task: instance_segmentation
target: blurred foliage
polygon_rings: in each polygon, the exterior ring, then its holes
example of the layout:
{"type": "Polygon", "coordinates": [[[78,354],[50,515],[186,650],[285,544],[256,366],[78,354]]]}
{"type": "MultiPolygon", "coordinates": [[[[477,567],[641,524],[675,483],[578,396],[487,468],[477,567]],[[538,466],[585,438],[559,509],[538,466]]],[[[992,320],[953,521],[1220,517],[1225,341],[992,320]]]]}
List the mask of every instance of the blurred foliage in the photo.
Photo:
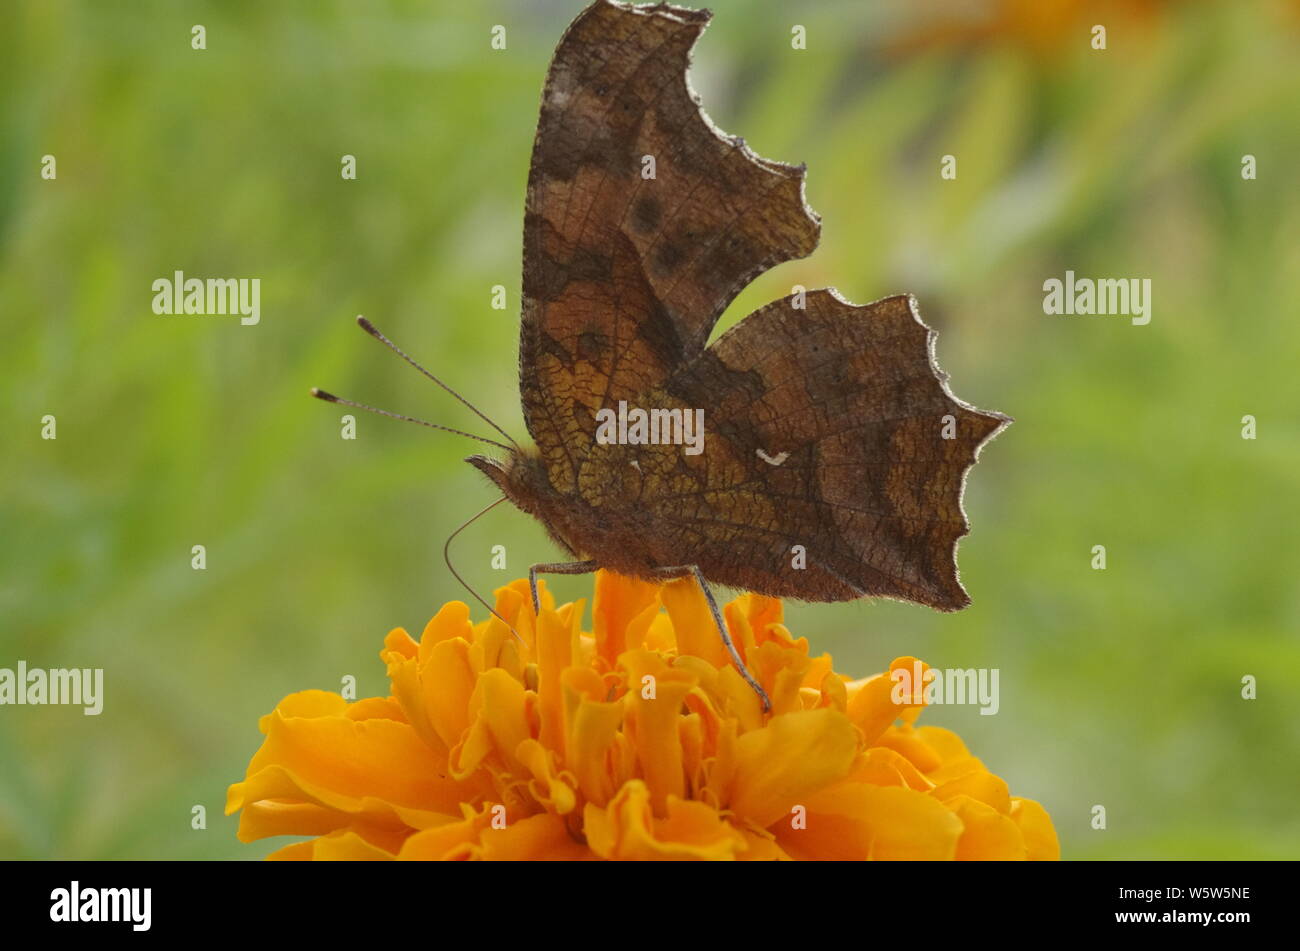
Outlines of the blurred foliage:
{"type": "MultiPolygon", "coordinates": [[[[340,440],[339,412],[306,396],[311,385],[458,427],[483,429],[469,413],[360,333],[351,318],[362,312],[513,432],[523,435],[515,374],[522,199],[542,79],[554,44],[580,3],[6,2],[0,13],[0,404],[5,435],[0,463],[0,666],[106,667],[106,710],[96,719],[75,708],[0,707],[0,857],[260,857],[277,844],[239,845],[221,807],[259,741],[256,723],[285,693],[357,676],[360,697],[387,691],[378,649],[390,626],[419,630],[442,601],[466,597],[441,563],[446,535],[494,495],[461,458],[474,448],[462,439],[363,417],[356,442],[340,440]],[[173,272],[262,279],[262,323],[152,314],[150,283],[173,272]],[[358,156],[358,181],[340,180],[342,154],[358,156]],[[508,50],[489,50],[489,29],[507,25],[508,50]],[[207,545],[208,570],[190,569],[191,545],[207,545]],[[57,415],[58,440],[40,440],[40,418],[57,415]],[[507,312],[488,306],[496,283],[510,290],[507,312]],[[208,830],[190,830],[192,805],[207,806],[208,830]],[[207,26],[207,50],[189,48],[193,23],[207,26]],[[57,181],[38,176],[44,154],[57,156],[57,181]]],[[[809,163],[808,202],[824,216],[823,244],[810,259],[777,267],[738,297],[721,328],[797,284],[834,285],[855,302],[911,291],[940,335],[938,355],[961,398],[1017,417],[972,475],[961,563],[975,606],[951,616],[893,602],[789,606],[790,628],[863,675],[908,652],[939,666],[1001,669],[1001,713],[935,707],[924,721],[952,727],[1017,793],[1041,800],[1056,820],[1066,857],[1295,857],[1300,840],[1300,692],[1298,548],[1300,229],[1298,5],[1278,2],[817,2],[713,0],[715,19],[697,49],[692,79],[714,121],[772,159],[809,163]],[[1041,282],[1070,268],[1082,276],[1151,278],[1153,321],[1044,316],[1041,282]],[[1091,23],[1108,25],[1108,50],[1089,48],[1091,23]],[[1242,675],[1259,677],[1259,700],[1239,699],[1242,675]],[[940,180],[942,154],[958,156],[958,179],[940,180]],[[1258,181],[1241,180],[1242,154],[1258,157],[1258,181]],[[793,21],[807,27],[808,50],[790,48],[793,21]],[[1258,417],[1258,440],[1240,439],[1242,415],[1258,417]],[[1108,570],[1090,570],[1094,544],[1108,547],[1108,570]],[[1107,831],[1089,828],[1093,804],[1107,807],[1107,831]]],[[[502,506],[456,539],[458,566],[482,593],[556,553],[529,518],[502,506]],[[509,571],[491,571],[489,548],[507,545],[509,571]]],[[[555,579],[563,600],[589,592],[589,578],[555,579]]]]}

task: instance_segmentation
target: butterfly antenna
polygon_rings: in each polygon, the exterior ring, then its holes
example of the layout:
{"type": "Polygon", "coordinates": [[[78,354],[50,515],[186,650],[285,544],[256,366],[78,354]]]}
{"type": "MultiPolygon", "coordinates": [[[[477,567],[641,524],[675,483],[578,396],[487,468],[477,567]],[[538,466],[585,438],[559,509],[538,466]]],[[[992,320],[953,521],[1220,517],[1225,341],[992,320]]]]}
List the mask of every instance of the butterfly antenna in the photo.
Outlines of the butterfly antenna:
{"type": "Polygon", "coordinates": [[[515,628],[469,585],[455,569],[450,559],[449,550],[451,542],[467,527],[483,515],[502,502],[507,500],[504,495],[470,518],[453,532],[447,539],[444,545],[444,560],[449,570],[459,583],[481,604],[494,616],[502,621],[520,643],[527,644],[515,628]]]}
{"type": "Polygon", "coordinates": [[[428,427],[474,439],[494,446],[509,452],[513,451],[511,447],[487,438],[405,415],[395,413],[339,397],[314,387],[309,391],[313,397],[326,401],[368,411],[380,415],[400,420],[413,422],[428,427]]]}
{"type": "Polygon", "coordinates": [[[358,315],[357,324],[370,335],[384,344],[408,363],[467,407],[508,440],[516,449],[520,449],[517,442],[499,426],[476,407],[416,361],[381,332],[364,316],[358,315]]]}

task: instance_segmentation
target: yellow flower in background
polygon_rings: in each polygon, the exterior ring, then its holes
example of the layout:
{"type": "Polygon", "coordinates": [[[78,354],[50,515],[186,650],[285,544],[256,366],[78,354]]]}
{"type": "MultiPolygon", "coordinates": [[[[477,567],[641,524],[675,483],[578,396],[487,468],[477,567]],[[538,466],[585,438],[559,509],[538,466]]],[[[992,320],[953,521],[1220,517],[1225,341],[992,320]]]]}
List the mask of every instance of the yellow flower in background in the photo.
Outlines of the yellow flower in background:
{"type": "Polygon", "coordinates": [[[958,4],[940,0],[922,0],[907,7],[909,18],[901,20],[901,34],[892,45],[896,52],[908,53],[930,49],[959,49],[1001,46],[1022,50],[1050,62],[1071,45],[1082,52],[1090,49],[1091,27],[1099,23],[1119,32],[1136,30],[1144,33],[1163,24],[1167,12],[1189,2],[1185,0],[979,0],[958,4]]]}
{"type": "MultiPolygon", "coordinates": [[[[544,592],[541,616],[534,619],[523,579],[497,591],[496,610],[514,625],[523,643],[497,618],[472,625],[466,604],[451,601],[429,622],[418,642],[400,628],[389,633],[383,650],[392,694],[349,703],[335,693],[307,691],[290,695],[259,723],[265,739],[241,781],[228,789],[227,815],[240,810],[240,840],[282,835],[315,837],[275,851],[274,859],[1052,859],[1060,854],[1052,820],[1038,803],[1016,797],[947,729],[914,726],[924,700],[897,706],[891,696],[898,685],[885,673],[853,682],[833,671],[830,655],[815,656],[783,627],[780,601],[747,593],[725,606],[726,621],[744,659],[773,701],[769,714],[726,656],[704,598],[691,578],[658,586],[600,571],[596,577],[592,632],[582,632],[583,600],[560,607],[544,592]]],[[[890,666],[912,670],[916,660],[904,656],[890,666]]]]}

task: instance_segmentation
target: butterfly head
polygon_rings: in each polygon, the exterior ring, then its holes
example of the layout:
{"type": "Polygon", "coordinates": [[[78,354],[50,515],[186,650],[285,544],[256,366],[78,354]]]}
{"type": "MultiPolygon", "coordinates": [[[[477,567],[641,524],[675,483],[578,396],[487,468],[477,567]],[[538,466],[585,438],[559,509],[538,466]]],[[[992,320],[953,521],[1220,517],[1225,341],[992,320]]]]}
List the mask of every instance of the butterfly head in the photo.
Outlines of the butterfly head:
{"type": "Polygon", "coordinates": [[[486,475],[510,500],[516,507],[529,514],[538,515],[538,501],[550,487],[541,458],[520,452],[512,451],[506,460],[475,454],[465,460],[486,475]]]}

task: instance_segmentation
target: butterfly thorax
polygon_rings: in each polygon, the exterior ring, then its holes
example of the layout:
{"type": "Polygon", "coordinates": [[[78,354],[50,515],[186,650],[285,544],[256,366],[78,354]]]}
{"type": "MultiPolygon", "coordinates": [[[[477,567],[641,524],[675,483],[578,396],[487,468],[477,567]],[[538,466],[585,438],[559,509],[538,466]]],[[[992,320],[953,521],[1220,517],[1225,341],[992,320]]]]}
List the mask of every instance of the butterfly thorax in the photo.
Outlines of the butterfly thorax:
{"type": "Polygon", "coordinates": [[[550,482],[543,460],[534,452],[513,452],[505,461],[477,454],[465,459],[488,477],[516,507],[538,519],[559,546],[574,557],[595,560],[599,565],[629,576],[649,578],[655,569],[671,562],[651,547],[652,534],[642,522],[646,515],[621,506],[617,513],[592,506],[578,494],[561,492],[550,482]]]}

